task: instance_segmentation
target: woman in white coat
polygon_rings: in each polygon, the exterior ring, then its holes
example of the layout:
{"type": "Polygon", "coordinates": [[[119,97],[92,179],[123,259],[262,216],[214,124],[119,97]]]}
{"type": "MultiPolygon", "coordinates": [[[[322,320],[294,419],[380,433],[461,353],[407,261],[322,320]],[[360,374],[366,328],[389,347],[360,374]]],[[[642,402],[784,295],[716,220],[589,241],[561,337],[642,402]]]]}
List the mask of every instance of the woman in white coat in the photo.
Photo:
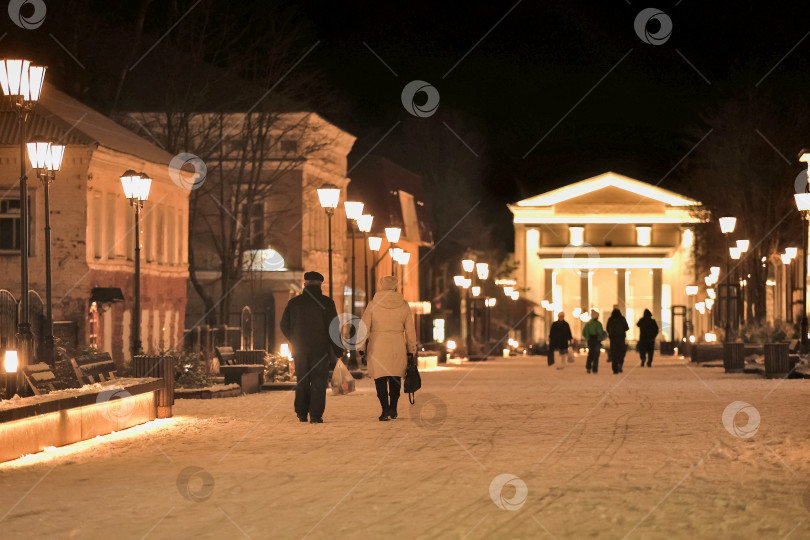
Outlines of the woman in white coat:
{"type": "Polygon", "coordinates": [[[379,421],[386,421],[397,416],[397,404],[400,394],[401,379],[405,374],[407,362],[412,362],[417,346],[414,320],[409,306],[397,288],[398,280],[393,276],[384,276],[379,281],[376,294],[363,313],[362,320],[368,333],[365,345],[365,352],[369,376],[374,379],[378,396],[382,409],[379,421]]]}

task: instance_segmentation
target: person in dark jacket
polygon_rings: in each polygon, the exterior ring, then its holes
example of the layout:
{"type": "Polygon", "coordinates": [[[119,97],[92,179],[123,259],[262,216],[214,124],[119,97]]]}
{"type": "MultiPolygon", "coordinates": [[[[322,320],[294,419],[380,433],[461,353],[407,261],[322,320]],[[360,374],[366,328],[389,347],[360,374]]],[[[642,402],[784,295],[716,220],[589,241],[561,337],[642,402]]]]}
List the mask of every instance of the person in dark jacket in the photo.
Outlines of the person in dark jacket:
{"type": "Polygon", "coordinates": [[[335,343],[330,337],[329,328],[331,323],[337,316],[336,308],[332,299],[322,294],[321,289],[324,278],[319,272],[307,272],[304,276],[304,291],[289,301],[283,313],[280,323],[281,331],[291,343],[297,378],[294,406],[299,421],[306,422],[308,414],[310,423],[323,423],[322,417],[324,412],[329,366],[333,357],[338,355],[343,346],[335,343]]]}
{"type": "Polygon", "coordinates": [[[591,309],[591,319],[585,325],[582,332],[582,336],[588,346],[588,356],[586,362],[586,369],[587,373],[598,373],[598,363],[601,350],[601,342],[605,339],[606,334],[601,324],[598,320],[598,311],[595,309],[591,309]]]}
{"type": "Polygon", "coordinates": [[[621,373],[623,370],[623,366],[626,350],[626,332],[630,329],[626,319],[618,308],[614,308],[606,324],[606,330],[609,340],[609,359],[612,365],[613,374],[621,373]]]}
{"type": "Polygon", "coordinates": [[[557,369],[564,369],[567,358],[568,350],[570,343],[573,338],[569,324],[564,319],[564,312],[559,312],[557,320],[551,326],[549,336],[549,365],[554,364],[553,360],[556,355],[558,362],[557,369]]]}
{"type": "Polygon", "coordinates": [[[659,332],[659,328],[656,322],[652,317],[652,314],[649,309],[645,309],[643,316],[638,322],[637,325],[640,330],[640,334],[638,348],[640,355],[642,368],[645,364],[645,356],[647,367],[651,367],[655,345],[655,339],[659,332]]]}

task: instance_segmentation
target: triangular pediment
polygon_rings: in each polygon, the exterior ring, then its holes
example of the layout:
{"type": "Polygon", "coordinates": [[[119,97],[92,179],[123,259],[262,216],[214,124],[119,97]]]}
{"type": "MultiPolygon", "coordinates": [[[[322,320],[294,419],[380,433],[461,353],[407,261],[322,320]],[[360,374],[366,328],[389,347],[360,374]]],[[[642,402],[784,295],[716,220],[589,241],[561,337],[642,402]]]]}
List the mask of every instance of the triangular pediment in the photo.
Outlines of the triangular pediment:
{"type": "Polygon", "coordinates": [[[515,206],[520,207],[536,207],[563,206],[588,204],[603,205],[642,205],[647,207],[662,206],[684,207],[698,205],[697,201],[690,199],[671,191],[626,176],[611,172],[607,172],[600,175],[577,182],[518,202],[515,206]]]}

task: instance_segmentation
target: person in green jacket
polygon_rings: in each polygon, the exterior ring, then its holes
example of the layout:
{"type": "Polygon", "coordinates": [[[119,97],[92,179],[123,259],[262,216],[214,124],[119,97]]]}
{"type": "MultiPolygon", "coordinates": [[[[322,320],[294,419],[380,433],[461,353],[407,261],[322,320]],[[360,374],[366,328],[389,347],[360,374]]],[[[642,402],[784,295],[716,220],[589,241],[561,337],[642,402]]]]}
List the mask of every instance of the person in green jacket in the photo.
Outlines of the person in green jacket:
{"type": "Polygon", "coordinates": [[[588,373],[598,373],[598,364],[601,347],[601,342],[607,337],[601,323],[597,320],[599,315],[597,309],[591,309],[591,320],[587,322],[583,328],[582,335],[588,346],[588,354],[586,364],[586,369],[588,373]]]}

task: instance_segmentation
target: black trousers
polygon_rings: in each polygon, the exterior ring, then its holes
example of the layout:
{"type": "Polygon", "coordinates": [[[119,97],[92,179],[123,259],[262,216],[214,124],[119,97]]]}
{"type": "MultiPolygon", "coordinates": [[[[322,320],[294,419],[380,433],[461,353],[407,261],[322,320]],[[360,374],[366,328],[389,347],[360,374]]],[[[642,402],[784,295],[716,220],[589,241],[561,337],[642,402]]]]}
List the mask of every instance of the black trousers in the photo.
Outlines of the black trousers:
{"type": "Polygon", "coordinates": [[[375,384],[378,398],[382,408],[383,413],[392,412],[396,412],[398,400],[400,396],[401,377],[386,376],[384,377],[375,378],[375,384]]]}
{"type": "Polygon", "coordinates": [[[652,343],[640,343],[639,350],[641,361],[641,365],[644,366],[646,356],[646,362],[648,367],[651,367],[651,363],[652,363],[655,345],[653,341],[652,343]]]}
{"type": "Polygon", "coordinates": [[[625,341],[620,341],[611,341],[610,344],[609,358],[612,365],[613,372],[618,373],[622,371],[625,357],[626,347],[625,341]]]}
{"type": "Polygon", "coordinates": [[[304,417],[309,414],[310,419],[322,418],[324,411],[329,365],[329,353],[320,356],[312,355],[296,355],[294,359],[296,375],[298,380],[295,389],[295,395],[294,406],[296,414],[300,417],[304,417]]]}
{"type": "Polygon", "coordinates": [[[595,373],[599,372],[598,371],[598,365],[601,348],[601,342],[597,341],[593,342],[588,342],[588,353],[586,363],[586,369],[595,373]]]}

